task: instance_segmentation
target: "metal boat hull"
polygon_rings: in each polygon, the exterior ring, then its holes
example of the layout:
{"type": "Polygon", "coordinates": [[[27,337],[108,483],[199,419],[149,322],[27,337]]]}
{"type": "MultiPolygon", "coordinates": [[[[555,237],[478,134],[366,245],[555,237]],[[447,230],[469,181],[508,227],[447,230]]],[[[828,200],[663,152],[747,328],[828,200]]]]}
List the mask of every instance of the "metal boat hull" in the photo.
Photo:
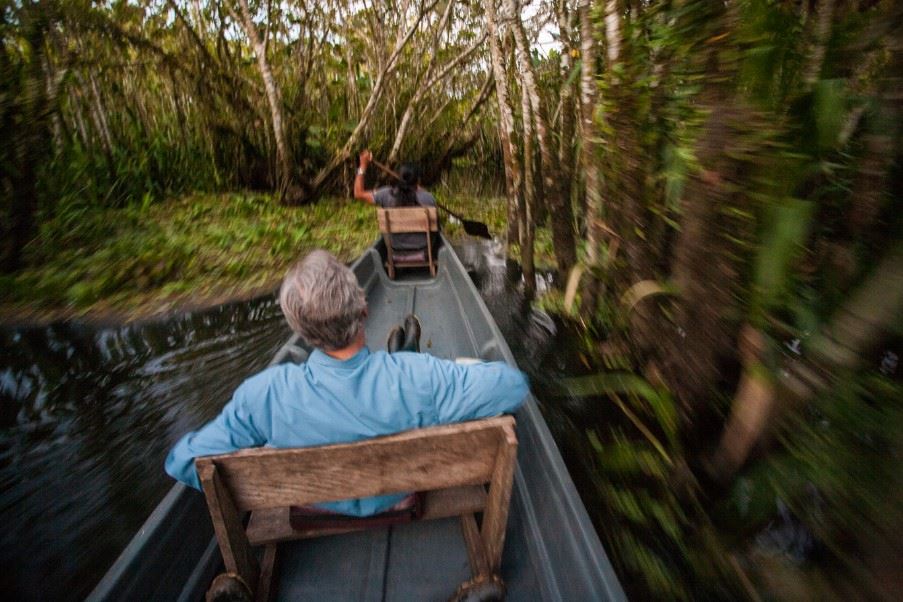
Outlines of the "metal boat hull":
{"type": "MultiPolygon", "coordinates": [[[[519,450],[502,570],[510,600],[622,600],[625,596],[532,395],[517,414],[519,450]]],[[[469,578],[469,567],[458,521],[449,519],[282,544],[279,551],[280,572],[276,592],[279,599],[415,600],[446,599],[460,582],[469,578]]],[[[383,346],[390,328],[413,311],[422,321],[421,351],[445,358],[470,357],[514,363],[513,356],[465,270],[449,244],[444,241],[439,251],[439,273],[435,279],[414,276],[392,281],[386,275],[379,243],[354,262],[352,269],[367,294],[369,309],[367,339],[373,349],[383,346]]],[[[202,495],[177,483],[91,594],[89,600],[155,599],[198,600],[222,564],[202,495]]],[[[272,362],[303,361],[306,352],[292,336],[272,362]]]]}

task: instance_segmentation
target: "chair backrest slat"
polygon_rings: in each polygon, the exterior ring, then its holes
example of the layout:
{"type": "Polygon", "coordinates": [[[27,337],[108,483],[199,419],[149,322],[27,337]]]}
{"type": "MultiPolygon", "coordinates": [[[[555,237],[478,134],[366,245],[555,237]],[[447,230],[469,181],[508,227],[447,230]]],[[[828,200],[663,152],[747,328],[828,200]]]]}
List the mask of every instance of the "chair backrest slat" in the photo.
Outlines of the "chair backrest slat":
{"type": "Polygon", "coordinates": [[[397,233],[438,231],[438,224],[437,211],[435,207],[400,207],[398,208],[378,209],[378,225],[381,233],[397,233]]]}
{"type": "Polygon", "coordinates": [[[245,450],[226,455],[201,457],[196,460],[199,473],[212,465],[231,493],[237,512],[404,492],[437,489],[490,482],[500,445],[514,440],[514,418],[507,416],[417,430],[355,443],[306,448],[281,449],[261,448],[245,450]]]}

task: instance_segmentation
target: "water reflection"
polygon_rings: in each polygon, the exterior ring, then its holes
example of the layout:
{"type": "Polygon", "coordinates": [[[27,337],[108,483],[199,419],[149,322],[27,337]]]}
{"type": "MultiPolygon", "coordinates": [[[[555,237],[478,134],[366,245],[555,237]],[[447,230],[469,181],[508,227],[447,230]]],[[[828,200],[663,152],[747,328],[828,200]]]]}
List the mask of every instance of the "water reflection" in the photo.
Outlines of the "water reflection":
{"type": "Polygon", "coordinates": [[[287,334],[278,306],[271,297],[246,303],[225,305],[208,311],[182,315],[164,322],[103,329],[71,324],[0,331],[0,519],[4,525],[0,539],[0,561],[4,567],[0,589],[12,600],[82,599],[118,555],[172,484],[162,469],[163,458],[178,436],[213,417],[244,377],[264,367],[287,334]]]}

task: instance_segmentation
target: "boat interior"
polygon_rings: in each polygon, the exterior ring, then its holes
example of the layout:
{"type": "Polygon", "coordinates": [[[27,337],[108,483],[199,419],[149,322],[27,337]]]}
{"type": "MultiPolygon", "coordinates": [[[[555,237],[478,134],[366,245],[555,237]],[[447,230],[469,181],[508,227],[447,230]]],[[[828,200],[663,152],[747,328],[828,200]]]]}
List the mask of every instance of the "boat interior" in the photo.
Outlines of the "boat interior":
{"type": "Polygon", "coordinates": [[[366,333],[368,345],[372,350],[384,349],[389,331],[395,326],[402,324],[406,316],[412,313],[420,319],[422,330],[420,351],[445,359],[463,357],[496,360],[502,359],[493,337],[486,337],[472,330],[472,316],[467,313],[471,310],[459,296],[458,291],[448,280],[451,274],[444,268],[446,252],[440,243],[439,257],[440,271],[434,279],[425,267],[399,269],[394,280],[389,280],[384,268],[386,250],[381,241],[369,251],[367,260],[358,265],[358,276],[367,296],[369,314],[366,333]]]}
{"type": "MultiPolygon", "coordinates": [[[[517,459],[500,574],[507,585],[507,600],[621,600],[625,597],[534,398],[530,395],[515,417],[518,443],[517,459]]],[[[383,527],[364,531],[279,543],[272,598],[283,600],[447,600],[472,574],[459,517],[383,527]]],[[[396,280],[389,279],[384,266],[386,249],[381,242],[370,248],[351,267],[368,297],[369,315],[366,336],[371,349],[384,348],[389,330],[413,312],[422,323],[421,351],[448,359],[464,357],[514,362],[511,353],[463,266],[446,240],[440,236],[437,277],[432,278],[426,269],[400,271],[396,280]]],[[[224,569],[202,494],[176,483],[88,599],[93,600],[151,599],[200,600],[215,575],[224,569]]],[[[275,356],[272,363],[305,361],[307,354],[295,334],[275,356]]]]}
{"type": "MultiPolygon", "coordinates": [[[[315,597],[332,600],[447,600],[459,585],[472,577],[459,519],[455,517],[386,527],[359,532],[279,544],[278,572],[274,580],[274,598],[281,600],[311,599],[315,597]]],[[[470,309],[449,281],[451,274],[447,268],[447,249],[439,250],[439,272],[436,278],[431,277],[428,268],[414,268],[399,270],[394,281],[389,279],[384,268],[386,247],[380,242],[356,264],[355,271],[367,295],[369,313],[366,334],[370,349],[384,349],[389,331],[411,312],[421,320],[421,351],[446,359],[466,358],[502,359],[494,337],[486,337],[487,332],[472,330],[470,309]]],[[[509,590],[509,599],[533,599],[537,586],[535,575],[517,552],[517,541],[506,545],[503,557],[502,576],[509,590]]]]}

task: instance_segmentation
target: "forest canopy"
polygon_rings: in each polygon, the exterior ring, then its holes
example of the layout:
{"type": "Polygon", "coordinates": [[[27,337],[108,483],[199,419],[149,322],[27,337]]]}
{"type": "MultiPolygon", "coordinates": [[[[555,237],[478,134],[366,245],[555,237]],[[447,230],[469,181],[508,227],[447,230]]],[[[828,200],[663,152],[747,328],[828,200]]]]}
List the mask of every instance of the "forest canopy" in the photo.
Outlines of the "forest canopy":
{"type": "MultiPolygon", "coordinates": [[[[775,573],[810,584],[807,595],[891,596],[893,584],[881,562],[899,552],[903,397],[897,369],[903,325],[903,244],[901,112],[903,93],[903,3],[891,0],[550,0],[525,5],[515,0],[290,1],[214,0],[90,1],[86,0],[5,0],[0,9],[0,216],[0,266],[5,284],[80,238],[101,249],[116,215],[140,223],[147,209],[185,194],[265,190],[269,196],[229,196],[235,209],[260,217],[260,231],[274,230],[290,208],[340,215],[359,228],[366,217],[354,210],[331,213],[328,196],[349,196],[357,152],[365,146],[389,165],[413,158],[432,183],[457,164],[470,180],[495,180],[504,190],[504,230],[496,233],[519,263],[519,285],[529,300],[535,293],[537,240],[550,241],[556,290],[544,301],[576,326],[585,373],[567,384],[569,393],[614,410],[571,427],[579,436],[576,453],[595,501],[592,515],[627,589],[641,598],[731,598],[783,591],[775,573]],[[811,585],[807,565],[777,554],[756,568],[761,549],[749,541],[781,516],[810,532],[823,574],[811,585]]],[[[253,234],[215,233],[230,245],[256,245],[253,234]]],[[[178,216],[187,223],[214,209],[189,207],[178,216]]],[[[279,245],[301,244],[282,224],[279,245]]]]}
{"type": "Polygon", "coordinates": [[[22,266],[22,250],[35,235],[36,222],[80,206],[116,207],[185,191],[251,189],[274,190],[286,204],[308,203],[327,193],[343,192],[354,165],[347,160],[365,143],[391,163],[402,157],[416,157],[429,175],[468,151],[484,134],[480,113],[490,90],[482,57],[486,34],[477,8],[455,2],[360,3],[356,2],[168,2],[6,2],[0,15],[2,38],[3,131],[2,172],[4,227],[2,263],[7,272],[22,266]]]}

